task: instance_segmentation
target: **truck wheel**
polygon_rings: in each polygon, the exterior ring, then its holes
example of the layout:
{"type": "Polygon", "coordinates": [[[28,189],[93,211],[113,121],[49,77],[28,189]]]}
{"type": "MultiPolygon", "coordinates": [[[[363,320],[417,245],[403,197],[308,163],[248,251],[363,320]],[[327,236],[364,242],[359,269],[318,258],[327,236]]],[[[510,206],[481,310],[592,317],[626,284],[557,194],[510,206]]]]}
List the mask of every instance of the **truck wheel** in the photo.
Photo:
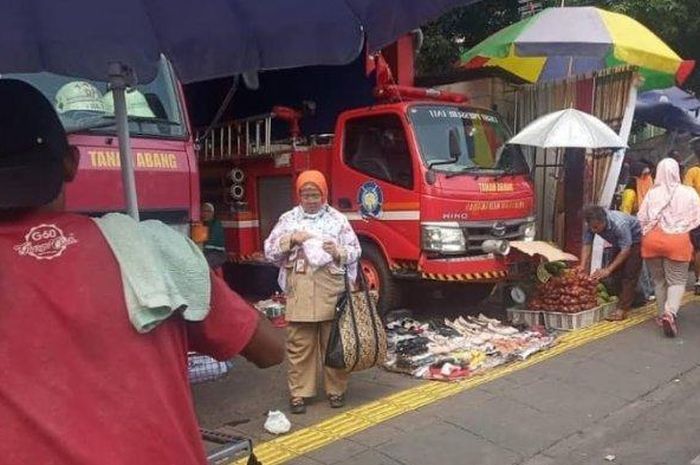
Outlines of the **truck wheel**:
{"type": "Polygon", "coordinates": [[[379,294],[379,299],[378,310],[381,316],[385,316],[388,311],[396,307],[400,301],[400,290],[398,284],[392,275],[381,251],[375,245],[364,243],[362,246],[362,255],[360,261],[361,268],[365,275],[370,290],[376,290],[379,294]]]}

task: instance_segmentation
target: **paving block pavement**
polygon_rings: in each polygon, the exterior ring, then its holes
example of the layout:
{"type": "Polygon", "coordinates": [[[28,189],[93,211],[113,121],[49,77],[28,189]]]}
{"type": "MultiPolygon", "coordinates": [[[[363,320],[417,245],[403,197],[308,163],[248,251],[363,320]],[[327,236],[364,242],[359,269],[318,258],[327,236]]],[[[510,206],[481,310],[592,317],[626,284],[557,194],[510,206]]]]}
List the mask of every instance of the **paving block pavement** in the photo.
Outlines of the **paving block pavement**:
{"type": "MultiPolygon", "coordinates": [[[[700,454],[700,306],[696,303],[686,306],[681,318],[681,336],[676,339],[665,339],[654,322],[650,321],[577,348],[556,357],[377,424],[355,435],[334,441],[322,448],[291,458],[287,463],[312,464],[493,464],[504,465],[605,464],[691,464],[700,454]],[[605,462],[607,455],[616,457],[614,462],[605,462]]],[[[219,427],[231,418],[246,417],[251,421],[233,428],[262,442],[272,438],[261,431],[265,410],[286,407],[286,390],[271,387],[270,380],[284,385],[284,369],[280,368],[249,377],[240,383],[254,395],[247,397],[233,377],[224,382],[195,388],[198,412],[204,426],[219,427]],[[225,390],[232,403],[221,408],[209,403],[225,390]]],[[[348,411],[369,401],[380,399],[393,392],[417,386],[418,382],[407,377],[377,370],[353,376],[350,388],[348,411]]],[[[322,399],[303,416],[290,416],[295,428],[311,425],[338,413],[327,408],[322,399]]]]}

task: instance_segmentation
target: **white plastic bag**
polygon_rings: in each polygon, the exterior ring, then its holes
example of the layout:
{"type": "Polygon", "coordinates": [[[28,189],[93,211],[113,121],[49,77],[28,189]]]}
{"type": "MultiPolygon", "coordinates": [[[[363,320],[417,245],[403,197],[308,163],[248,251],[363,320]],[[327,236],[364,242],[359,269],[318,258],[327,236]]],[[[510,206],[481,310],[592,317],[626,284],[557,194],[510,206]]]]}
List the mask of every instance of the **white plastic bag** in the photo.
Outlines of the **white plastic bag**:
{"type": "Polygon", "coordinates": [[[291,423],[284,414],[280,411],[269,411],[267,419],[264,424],[264,429],[272,434],[278,435],[280,434],[284,434],[290,431],[291,427],[291,423]]]}
{"type": "Polygon", "coordinates": [[[323,248],[324,239],[322,237],[314,236],[304,241],[303,246],[304,253],[310,266],[314,268],[320,268],[332,262],[333,260],[332,256],[326,252],[323,248]]]}

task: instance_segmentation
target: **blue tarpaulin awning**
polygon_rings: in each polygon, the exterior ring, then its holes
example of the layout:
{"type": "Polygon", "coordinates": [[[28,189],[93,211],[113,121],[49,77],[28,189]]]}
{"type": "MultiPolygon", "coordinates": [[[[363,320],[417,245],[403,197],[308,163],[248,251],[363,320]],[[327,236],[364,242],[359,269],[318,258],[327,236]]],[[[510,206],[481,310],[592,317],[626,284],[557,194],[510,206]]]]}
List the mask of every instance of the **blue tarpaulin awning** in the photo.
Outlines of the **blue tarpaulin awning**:
{"type": "Polygon", "coordinates": [[[692,95],[676,87],[667,89],[650,91],[640,94],[638,98],[635,113],[635,118],[640,121],[672,131],[700,134],[700,122],[697,117],[690,113],[700,111],[700,101],[692,95]]]}

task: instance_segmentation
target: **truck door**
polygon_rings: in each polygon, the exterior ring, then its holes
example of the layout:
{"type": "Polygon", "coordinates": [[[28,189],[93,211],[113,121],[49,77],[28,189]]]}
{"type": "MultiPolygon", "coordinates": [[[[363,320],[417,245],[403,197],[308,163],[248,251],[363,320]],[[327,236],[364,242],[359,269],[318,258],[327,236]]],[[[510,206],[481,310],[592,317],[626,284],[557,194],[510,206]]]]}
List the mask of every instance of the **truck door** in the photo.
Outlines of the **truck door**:
{"type": "Polygon", "coordinates": [[[333,205],[340,209],[351,219],[358,234],[372,237],[383,247],[389,258],[415,260],[419,254],[419,196],[415,166],[407,137],[406,127],[399,114],[387,112],[341,119],[340,124],[333,167],[332,196],[333,205]]]}

